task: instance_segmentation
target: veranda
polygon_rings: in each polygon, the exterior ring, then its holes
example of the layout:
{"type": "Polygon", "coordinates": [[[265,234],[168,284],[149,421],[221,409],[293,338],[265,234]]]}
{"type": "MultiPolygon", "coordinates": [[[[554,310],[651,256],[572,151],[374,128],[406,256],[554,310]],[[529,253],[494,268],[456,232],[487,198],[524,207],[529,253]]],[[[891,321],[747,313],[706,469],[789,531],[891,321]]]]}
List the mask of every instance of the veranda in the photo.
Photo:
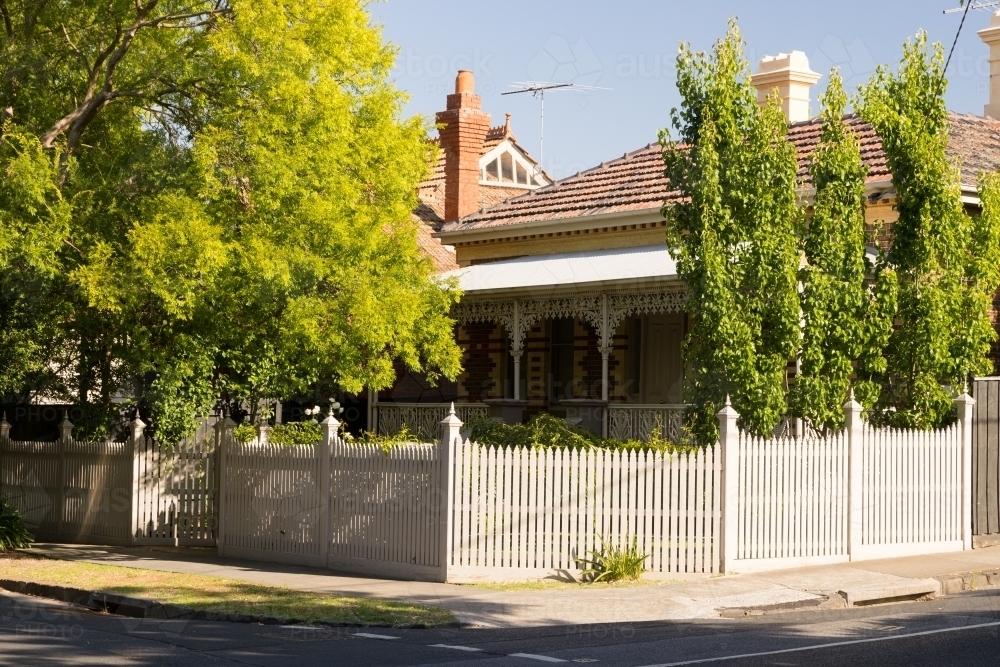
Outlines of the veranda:
{"type": "Polygon", "coordinates": [[[469,295],[453,311],[466,370],[457,383],[445,384],[438,393],[408,392],[399,384],[391,390],[370,394],[370,422],[383,434],[396,433],[405,425],[424,439],[433,439],[452,401],[462,421],[488,416],[512,423],[522,422],[543,411],[580,423],[605,437],[621,439],[647,439],[654,430],[671,440],[678,437],[685,405],[681,401],[682,371],[681,346],[686,326],[683,289],[673,284],[575,292],[571,294],[469,295]]]}

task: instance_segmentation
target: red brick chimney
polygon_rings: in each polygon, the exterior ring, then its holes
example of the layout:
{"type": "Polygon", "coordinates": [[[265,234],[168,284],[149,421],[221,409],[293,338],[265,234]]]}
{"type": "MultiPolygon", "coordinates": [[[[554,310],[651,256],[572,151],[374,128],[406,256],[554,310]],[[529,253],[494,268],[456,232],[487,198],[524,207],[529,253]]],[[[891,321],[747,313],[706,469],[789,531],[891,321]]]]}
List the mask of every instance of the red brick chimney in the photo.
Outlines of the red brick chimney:
{"type": "Polygon", "coordinates": [[[481,110],[481,97],[475,94],[473,72],[461,69],[457,75],[455,93],[447,96],[447,106],[445,111],[437,113],[437,123],[443,126],[439,131],[441,148],[444,154],[445,166],[445,222],[450,222],[480,209],[478,196],[480,176],[479,160],[490,122],[490,116],[481,110]]]}

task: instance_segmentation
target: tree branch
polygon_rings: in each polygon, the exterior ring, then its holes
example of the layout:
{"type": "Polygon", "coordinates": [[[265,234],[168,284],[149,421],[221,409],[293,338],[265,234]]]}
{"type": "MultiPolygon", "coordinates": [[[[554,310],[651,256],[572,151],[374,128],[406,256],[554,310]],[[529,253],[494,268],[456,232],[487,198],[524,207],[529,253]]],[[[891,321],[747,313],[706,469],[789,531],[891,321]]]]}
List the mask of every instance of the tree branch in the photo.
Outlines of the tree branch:
{"type": "MultiPolygon", "coordinates": [[[[114,91],[114,80],[118,65],[129,51],[138,32],[145,28],[166,28],[195,27],[209,24],[217,17],[231,11],[225,2],[216,2],[213,8],[195,12],[191,11],[168,14],[152,19],[148,18],[158,5],[160,0],[150,0],[145,5],[139,0],[135,0],[136,17],[132,24],[123,30],[121,26],[117,26],[115,37],[89,67],[88,86],[84,98],[75,109],[54,123],[42,137],[42,146],[51,149],[59,137],[67,133],[67,152],[63,155],[66,159],[77,146],[84,131],[100,109],[119,97],[137,97],[150,100],[151,95],[136,91],[114,91]],[[176,22],[197,18],[204,20],[182,25],[176,22]],[[103,73],[103,85],[99,94],[96,89],[103,73]]],[[[67,42],[81,55],[66,34],[67,42]]],[[[161,96],[169,93],[158,90],[155,95],[161,96]]]]}
{"type": "Polygon", "coordinates": [[[9,11],[5,0],[0,0],[0,13],[3,17],[5,30],[8,40],[12,40],[14,35],[13,32],[13,27],[9,11]]]}
{"type": "MultiPolygon", "coordinates": [[[[93,70],[86,56],[78,46],[72,40],[64,24],[60,25],[66,41],[72,50],[81,60],[86,71],[90,74],[93,70]]],[[[0,0],[1,3],[4,0],[0,0]]]]}

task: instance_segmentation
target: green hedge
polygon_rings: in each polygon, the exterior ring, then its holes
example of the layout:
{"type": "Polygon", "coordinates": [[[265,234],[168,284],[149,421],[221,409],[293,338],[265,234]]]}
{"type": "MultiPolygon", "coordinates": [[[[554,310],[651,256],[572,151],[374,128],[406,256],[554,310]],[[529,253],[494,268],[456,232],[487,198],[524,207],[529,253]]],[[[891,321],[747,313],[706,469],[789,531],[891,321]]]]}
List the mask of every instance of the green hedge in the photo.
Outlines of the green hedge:
{"type": "Polygon", "coordinates": [[[486,418],[472,418],[465,426],[470,430],[469,439],[473,442],[489,446],[547,448],[625,450],[638,450],[649,449],[664,452],[691,451],[695,446],[675,443],[663,437],[661,433],[655,431],[648,440],[621,440],[601,437],[584,427],[546,413],[539,413],[526,424],[506,424],[486,418]]]}

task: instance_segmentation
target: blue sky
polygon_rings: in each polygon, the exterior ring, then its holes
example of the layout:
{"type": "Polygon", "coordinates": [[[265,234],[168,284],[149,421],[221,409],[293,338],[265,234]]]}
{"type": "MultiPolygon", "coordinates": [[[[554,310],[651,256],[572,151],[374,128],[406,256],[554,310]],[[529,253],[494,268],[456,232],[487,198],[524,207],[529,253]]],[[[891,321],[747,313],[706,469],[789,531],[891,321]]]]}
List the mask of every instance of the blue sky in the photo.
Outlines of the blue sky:
{"type": "MultiPolygon", "coordinates": [[[[528,80],[571,81],[613,89],[586,93],[558,93],[546,95],[545,169],[556,178],[566,176],[656,140],[657,130],[668,125],[670,108],[679,103],[674,82],[674,61],[679,41],[688,41],[698,50],[708,49],[725,31],[728,16],[737,15],[753,66],[763,56],[800,49],[809,56],[812,69],[824,74],[838,64],[851,91],[869,77],[878,63],[897,64],[903,41],[924,27],[932,40],[951,45],[962,14],[942,15],[942,10],[958,6],[957,0],[878,1],[874,0],[797,0],[686,2],[674,0],[506,0],[488,3],[477,0],[389,0],[369,5],[375,21],[383,26],[384,36],[401,50],[393,78],[411,97],[406,113],[430,116],[444,108],[445,95],[452,91],[456,69],[474,69],[485,111],[491,112],[493,124],[502,124],[505,112],[512,112],[515,135],[537,158],[539,139],[539,101],[528,95],[500,95],[512,82],[528,80]]],[[[988,51],[975,32],[989,24],[990,11],[971,10],[949,70],[948,104],[952,110],[980,114],[987,99],[988,51]]],[[[814,89],[813,106],[826,81],[825,75],[814,89]]]]}

